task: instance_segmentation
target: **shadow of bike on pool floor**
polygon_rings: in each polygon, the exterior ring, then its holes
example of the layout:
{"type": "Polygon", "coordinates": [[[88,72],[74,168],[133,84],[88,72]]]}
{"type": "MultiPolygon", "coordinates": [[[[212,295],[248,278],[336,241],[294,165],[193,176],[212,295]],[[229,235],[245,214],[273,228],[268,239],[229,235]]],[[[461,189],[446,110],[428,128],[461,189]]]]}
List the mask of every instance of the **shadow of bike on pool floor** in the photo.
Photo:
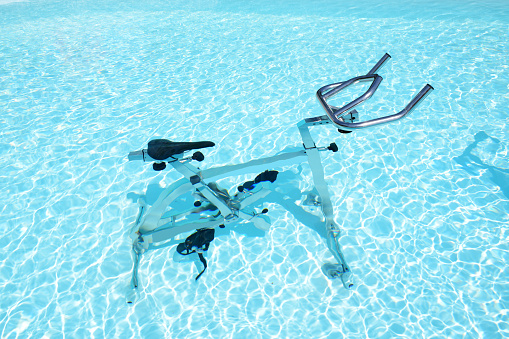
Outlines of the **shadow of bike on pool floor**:
{"type": "Polygon", "coordinates": [[[488,179],[496,185],[500,187],[501,192],[509,199],[509,170],[493,166],[486,163],[478,156],[473,153],[486,142],[490,143],[489,146],[488,153],[495,155],[500,146],[500,140],[489,136],[483,130],[474,135],[474,142],[469,145],[460,156],[453,158],[464,170],[473,175],[479,175],[478,170],[485,170],[490,176],[488,179]]]}

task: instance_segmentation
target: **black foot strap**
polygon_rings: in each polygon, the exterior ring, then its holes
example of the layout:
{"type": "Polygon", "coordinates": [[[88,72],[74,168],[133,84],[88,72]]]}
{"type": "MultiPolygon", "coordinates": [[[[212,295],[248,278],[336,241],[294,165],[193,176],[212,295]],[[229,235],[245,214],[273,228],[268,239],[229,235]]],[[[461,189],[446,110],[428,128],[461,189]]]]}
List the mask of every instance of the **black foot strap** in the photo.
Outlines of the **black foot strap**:
{"type": "Polygon", "coordinates": [[[263,172],[259,174],[258,174],[254,181],[248,181],[241,185],[242,189],[253,190],[256,184],[257,184],[264,181],[268,181],[272,183],[276,181],[278,173],[278,171],[272,170],[267,170],[263,172]]]}
{"type": "Polygon", "coordinates": [[[196,276],[195,280],[198,280],[205,271],[207,267],[207,263],[201,251],[207,251],[209,247],[211,241],[214,239],[215,231],[214,229],[200,229],[194,233],[187,238],[184,243],[178,244],[177,248],[177,252],[182,255],[189,255],[193,253],[197,253],[201,262],[204,266],[203,270],[196,276]]]}
{"type": "Polygon", "coordinates": [[[203,270],[196,276],[195,280],[198,280],[200,277],[205,271],[207,267],[207,263],[205,259],[202,254],[203,253],[198,253],[199,258],[202,263],[204,266],[203,270]]]}

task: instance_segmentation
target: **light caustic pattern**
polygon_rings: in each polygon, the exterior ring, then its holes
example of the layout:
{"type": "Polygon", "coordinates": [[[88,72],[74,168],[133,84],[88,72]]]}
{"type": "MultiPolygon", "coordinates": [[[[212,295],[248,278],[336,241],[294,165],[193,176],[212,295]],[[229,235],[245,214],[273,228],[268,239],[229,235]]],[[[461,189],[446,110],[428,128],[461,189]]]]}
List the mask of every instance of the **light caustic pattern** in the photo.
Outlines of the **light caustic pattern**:
{"type": "MultiPolygon", "coordinates": [[[[471,20],[336,18],[205,11],[125,11],[94,11],[15,22],[0,30],[0,207],[0,292],[0,331],[2,337],[72,337],[265,338],[306,337],[310,338],[477,337],[496,338],[508,336],[507,231],[509,209],[507,23],[471,20]],[[399,111],[427,81],[436,89],[411,117],[396,125],[340,136],[332,127],[311,130],[320,146],[336,140],[341,152],[322,156],[338,223],[343,228],[342,248],[357,278],[354,290],[346,291],[338,281],[328,281],[319,270],[322,264],[333,260],[325,245],[318,209],[307,204],[312,187],[308,165],[289,167],[280,176],[279,192],[266,202],[273,224],[266,234],[249,225],[219,231],[208,253],[209,270],[195,283],[197,267],[193,262],[174,263],[174,247],[145,254],[140,265],[141,300],[129,308],[124,300],[132,263],[128,233],[137,213],[136,201],[150,183],[156,190],[178,178],[175,172],[156,173],[141,163],[127,163],[126,153],[144,147],[150,138],[163,137],[178,141],[214,140],[216,148],[205,150],[204,168],[224,164],[233,164],[274,154],[301,143],[295,123],[304,118],[323,114],[313,95],[320,86],[366,73],[387,50],[395,59],[380,73],[385,79],[376,96],[360,111],[362,119],[399,111]]],[[[242,179],[222,183],[232,190],[242,179]]]]}

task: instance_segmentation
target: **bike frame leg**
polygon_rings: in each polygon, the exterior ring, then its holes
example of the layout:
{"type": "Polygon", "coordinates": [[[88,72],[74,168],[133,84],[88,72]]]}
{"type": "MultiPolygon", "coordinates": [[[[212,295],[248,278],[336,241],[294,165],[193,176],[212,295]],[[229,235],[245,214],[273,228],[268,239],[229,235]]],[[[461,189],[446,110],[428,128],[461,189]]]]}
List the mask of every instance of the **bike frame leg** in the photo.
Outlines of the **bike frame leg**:
{"type": "Polygon", "coordinates": [[[334,215],[328,187],[325,181],[324,172],[319,151],[314,142],[309,131],[308,123],[304,119],[298,126],[304,145],[312,173],[314,184],[318,192],[321,199],[321,204],[322,212],[325,218],[325,224],[327,231],[327,246],[339,263],[335,265],[325,265],[322,269],[329,278],[335,278],[340,277],[345,288],[349,289],[353,287],[351,280],[351,272],[342,252],[339,242],[340,230],[338,226],[334,221],[334,215]]]}
{"type": "Polygon", "coordinates": [[[131,282],[130,286],[131,288],[126,297],[127,304],[133,304],[137,298],[138,292],[138,285],[139,287],[138,278],[138,270],[139,264],[141,257],[145,250],[141,244],[139,239],[134,241],[132,249],[134,254],[134,261],[131,282]]]}

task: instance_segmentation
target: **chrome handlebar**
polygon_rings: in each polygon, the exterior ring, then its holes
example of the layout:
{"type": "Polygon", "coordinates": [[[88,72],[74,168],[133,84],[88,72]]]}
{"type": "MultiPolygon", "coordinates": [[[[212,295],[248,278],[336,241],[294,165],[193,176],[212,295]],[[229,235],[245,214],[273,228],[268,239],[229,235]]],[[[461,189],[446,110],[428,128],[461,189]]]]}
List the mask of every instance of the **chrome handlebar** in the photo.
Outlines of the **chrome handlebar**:
{"type": "Polygon", "coordinates": [[[374,74],[380,69],[390,60],[391,56],[387,53],[384,54],[384,55],[367,74],[370,75],[370,74],[374,74]]]}
{"type": "Polygon", "coordinates": [[[365,75],[356,77],[346,81],[324,86],[317,91],[317,97],[320,103],[325,110],[330,120],[342,131],[353,131],[365,128],[388,123],[401,119],[411,113],[423,99],[427,97],[434,88],[428,84],[424,86],[421,90],[410,102],[403,110],[395,114],[383,117],[357,123],[351,122],[347,122],[341,117],[353,110],[357,106],[370,98],[378,88],[383,78],[374,73],[382,68],[391,57],[386,53],[374,67],[365,75]],[[371,85],[365,93],[356,99],[342,107],[338,108],[328,104],[327,100],[349,86],[365,81],[372,81],[371,85]]]}

